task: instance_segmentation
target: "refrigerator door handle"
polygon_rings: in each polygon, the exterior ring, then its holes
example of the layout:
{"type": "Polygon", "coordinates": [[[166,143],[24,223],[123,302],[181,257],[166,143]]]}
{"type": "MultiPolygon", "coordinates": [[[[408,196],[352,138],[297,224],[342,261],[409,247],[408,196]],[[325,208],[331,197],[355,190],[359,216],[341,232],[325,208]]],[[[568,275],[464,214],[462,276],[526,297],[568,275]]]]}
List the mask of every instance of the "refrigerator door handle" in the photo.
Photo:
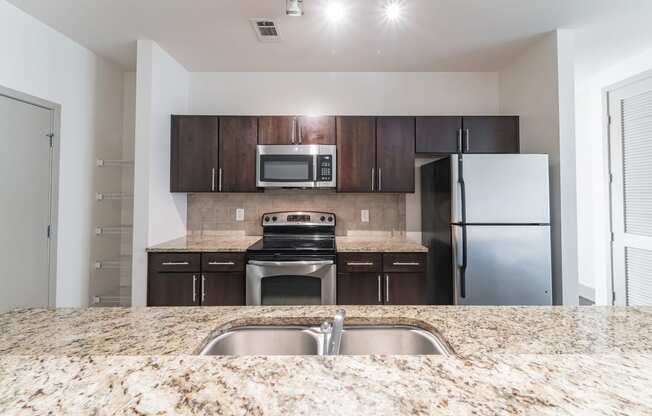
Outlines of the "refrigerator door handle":
{"type": "Polygon", "coordinates": [[[465,275],[467,264],[467,247],[466,240],[467,242],[466,229],[466,225],[462,225],[461,228],[462,243],[461,245],[462,251],[461,255],[462,259],[462,263],[460,267],[460,298],[466,298],[466,282],[465,275]]]}

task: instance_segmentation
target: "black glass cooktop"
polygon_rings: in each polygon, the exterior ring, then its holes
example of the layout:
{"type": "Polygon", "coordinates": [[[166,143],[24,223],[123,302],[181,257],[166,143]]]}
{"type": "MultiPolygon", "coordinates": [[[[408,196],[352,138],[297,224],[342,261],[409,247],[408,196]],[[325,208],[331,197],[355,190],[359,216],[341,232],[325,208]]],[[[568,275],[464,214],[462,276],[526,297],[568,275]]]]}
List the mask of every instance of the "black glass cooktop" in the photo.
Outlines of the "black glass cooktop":
{"type": "Polygon", "coordinates": [[[332,237],[264,237],[253,245],[248,248],[248,252],[294,252],[305,251],[314,252],[312,251],[326,252],[335,251],[335,239],[332,237]]]}

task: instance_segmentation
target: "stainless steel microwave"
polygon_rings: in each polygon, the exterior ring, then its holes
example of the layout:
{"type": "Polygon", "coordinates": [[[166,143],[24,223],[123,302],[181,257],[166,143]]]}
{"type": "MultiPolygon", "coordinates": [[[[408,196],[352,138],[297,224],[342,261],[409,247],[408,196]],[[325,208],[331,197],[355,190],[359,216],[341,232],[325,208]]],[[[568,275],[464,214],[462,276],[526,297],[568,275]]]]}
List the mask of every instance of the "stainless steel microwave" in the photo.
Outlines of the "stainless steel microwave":
{"type": "Polygon", "coordinates": [[[257,145],[256,176],[257,187],[274,188],[336,188],[336,145],[257,145]]]}

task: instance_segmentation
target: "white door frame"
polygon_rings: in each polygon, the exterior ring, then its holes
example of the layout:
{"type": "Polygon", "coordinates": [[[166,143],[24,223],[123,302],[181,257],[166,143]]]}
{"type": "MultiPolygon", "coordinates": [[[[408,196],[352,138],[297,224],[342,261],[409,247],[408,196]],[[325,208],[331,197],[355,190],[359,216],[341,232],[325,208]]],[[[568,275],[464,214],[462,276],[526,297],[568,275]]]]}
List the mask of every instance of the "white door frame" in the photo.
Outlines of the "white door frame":
{"type": "Polygon", "coordinates": [[[606,155],[604,162],[604,174],[603,183],[605,187],[607,197],[605,202],[609,208],[606,230],[607,230],[608,251],[609,255],[606,258],[605,265],[609,271],[607,285],[607,291],[611,293],[611,304],[616,305],[625,305],[625,299],[617,299],[616,294],[616,288],[614,264],[613,241],[613,218],[612,173],[611,158],[612,154],[611,145],[611,138],[610,105],[609,107],[610,96],[613,92],[626,86],[652,77],[652,70],[649,70],[616,83],[603,88],[602,93],[602,104],[603,114],[602,118],[603,140],[603,154],[606,155]]]}
{"type": "Polygon", "coordinates": [[[60,160],[60,135],[61,105],[14,90],[0,86],[0,95],[12,99],[28,104],[43,108],[51,112],[51,122],[53,137],[53,143],[51,155],[51,174],[50,197],[50,233],[49,250],[48,303],[49,307],[56,307],[57,267],[58,217],[59,182],[60,160]]]}

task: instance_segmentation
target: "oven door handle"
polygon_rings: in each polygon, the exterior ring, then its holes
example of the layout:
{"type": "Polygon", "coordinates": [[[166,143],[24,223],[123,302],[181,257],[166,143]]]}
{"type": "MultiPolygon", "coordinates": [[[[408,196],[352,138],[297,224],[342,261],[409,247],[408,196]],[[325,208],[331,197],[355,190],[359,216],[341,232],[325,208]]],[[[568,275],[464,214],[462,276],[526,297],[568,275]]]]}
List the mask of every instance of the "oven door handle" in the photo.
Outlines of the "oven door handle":
{"type": "Polygon", "coordinates": [[[247,264],[258,266],[272,266],[276,267],[293,266],[314,266],[333,265],[334,261],[330,260],[316,261],[266,261],[250,260],[247,264]]]}

